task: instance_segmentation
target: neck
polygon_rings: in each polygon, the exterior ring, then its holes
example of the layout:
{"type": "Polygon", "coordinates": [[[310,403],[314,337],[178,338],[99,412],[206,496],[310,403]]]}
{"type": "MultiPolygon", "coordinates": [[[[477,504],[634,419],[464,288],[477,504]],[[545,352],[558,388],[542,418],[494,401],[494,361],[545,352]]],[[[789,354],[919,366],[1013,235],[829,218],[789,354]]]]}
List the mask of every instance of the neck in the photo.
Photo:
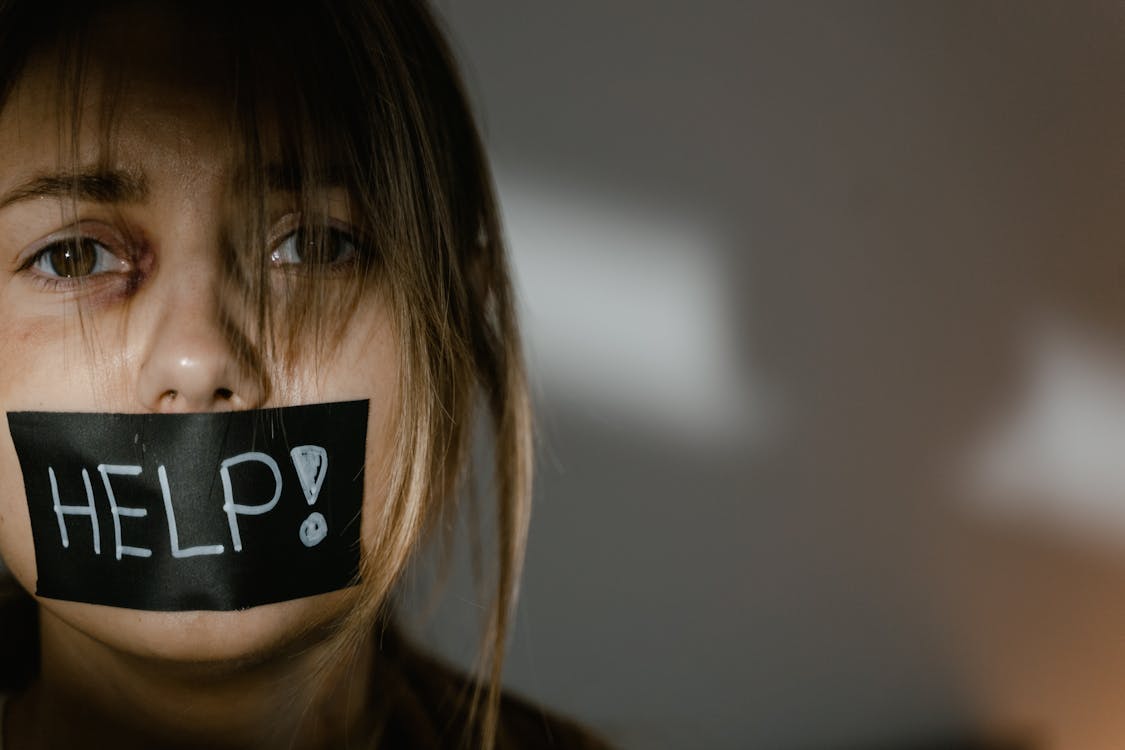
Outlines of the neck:
{"type": "Polygon", "coordinates": [[[250,749],[284,746],[296,750],[339,746],[345,736],[362,733],[369,707],[372,646],[368,640],[359,653],[333,655],[333,644],[316,633],[269,658],[205,664],[164,661],[127,654],[88,637],[41,607],[41,672],[33,686],[14,702],[9,714],[8,739],[14,749],[112,745],[118,750],[147,747],[206,747],[250,749]]]}

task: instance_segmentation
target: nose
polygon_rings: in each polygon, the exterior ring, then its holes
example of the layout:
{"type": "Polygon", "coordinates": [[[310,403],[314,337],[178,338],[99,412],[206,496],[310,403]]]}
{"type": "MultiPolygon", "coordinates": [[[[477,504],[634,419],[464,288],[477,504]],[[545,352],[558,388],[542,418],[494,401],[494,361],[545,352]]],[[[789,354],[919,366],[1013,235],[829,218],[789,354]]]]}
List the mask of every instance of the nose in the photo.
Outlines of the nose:
{"type": "Polygon", "coordinates": [[[148,345],[139,369],[137,388],[143,407],[148,411],[170,413],[221,411],[255,408],[261,404],[264,385],[250,373],[249,357],[235,326],[228,320],[215,296],[196,287],[179,290],[173,298],[166,298],[157,315],[157,322],[148,333],[148,345]]]}

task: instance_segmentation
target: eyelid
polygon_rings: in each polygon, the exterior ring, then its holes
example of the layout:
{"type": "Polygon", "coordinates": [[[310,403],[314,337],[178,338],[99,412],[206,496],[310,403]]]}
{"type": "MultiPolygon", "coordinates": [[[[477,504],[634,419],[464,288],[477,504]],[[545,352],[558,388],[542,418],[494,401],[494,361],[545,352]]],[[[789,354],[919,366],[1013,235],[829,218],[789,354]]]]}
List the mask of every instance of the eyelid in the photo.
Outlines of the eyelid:
{"type": "Polygon", "coordinates": [[[301,215],[299,212],[288,212],[272,223],[267,238],[267,248],[271,251],[282,241],[291,234],[302,226],[301,215]]]}
{"type": "Polygon", "coordinates": [[[349,234],[358,242],[359,235],[356,227],[348,221],[329,215],[324,215],[313,222],[303,221],[304,217],[301,212],[293,211],[283,215],[272,224],[267,239],[267,246],[270,251],[276,248],[278,244],[287,238],[293,233],[303,228],[322,226],[349,234]]]}
{"type": "Polygon", "coordinates": [[[15,273],[39,292],[52,295],[63,295],[60,299],[77,300],[89,303],[108,300],[110,295],[123,294],[136,287],[145,271],[141,269],[147,265],[146,254],[141,251],[145,244],[139,235],[124,231],[114,224],[103,221],[81,220],[66,226],[34,242],[19,255],[15,273]],[[54,246],[73,240],[89,240],[99,245],[107,264],[113,263],[108,258],[116,259],[117,267],[104,269],[80,276],[67,276],[45,271],[37,267],[45,254],[54,246]]]}
{"type": "Polygon", "coordinates": [[[365,240],[356,226],[349,222],[330,215],[326,216],[318,215],[318,222],[303,222],[299,212],[291,212],[276,221],[271,229],[267,244],[269,261],[273,268],[280,271],[308,274],[311,270],[305,262],[290,262],[278,261],[275,257],[284,244],[301,231],[324,232],[326,236],[337,235],[347,240],[351,247],[351,254],[347,259],[316,264],[318,274],[342,272],[344,266],[361,262],[364,255],[365,240]]]}
{"type": "Polygon", "coordinates": [[[135,254],[132,250],[132,243],[116,228],[103,222],[98,221],[82,220],[56,231],[36,241],[18,255],[16,261],[16,269],[21,270],[28,269],[42,252],[53,245],[68,240],[83,237],[87,237],[104,246],[117,257],[130,262],[135,262],[135,254]]]}

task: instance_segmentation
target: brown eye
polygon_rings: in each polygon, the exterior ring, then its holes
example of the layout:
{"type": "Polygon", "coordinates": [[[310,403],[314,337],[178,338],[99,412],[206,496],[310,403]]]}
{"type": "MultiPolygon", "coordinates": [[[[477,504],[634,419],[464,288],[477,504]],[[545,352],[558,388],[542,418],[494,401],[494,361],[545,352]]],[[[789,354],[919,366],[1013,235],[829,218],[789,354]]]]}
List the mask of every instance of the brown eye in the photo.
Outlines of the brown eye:
{"type": "Polygon", "coordinates": [[[63,278],[77,278],[84,277],[109,269],[113,264],[114,257],[104,245],[88,237],[74,237],[52,244],[39,253],[33,264],[36,269],[48,275],[63,278]]]}

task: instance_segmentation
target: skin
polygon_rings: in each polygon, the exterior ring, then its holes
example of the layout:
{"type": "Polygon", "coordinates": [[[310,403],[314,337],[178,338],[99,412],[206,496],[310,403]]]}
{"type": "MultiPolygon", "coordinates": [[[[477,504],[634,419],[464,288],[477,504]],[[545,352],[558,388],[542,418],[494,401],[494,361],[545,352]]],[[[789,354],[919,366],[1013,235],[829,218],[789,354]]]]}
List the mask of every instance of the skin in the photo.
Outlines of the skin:
{"type": "MultiPolygon", "coordinates": [[[[120,203],[72,202],[60,197],[35,197],[0,207],[0,406],[4,410],[177,412],[243,409],[362,398],[371,399],[362,536],[367,543],[374,536],[375,505],[385,494],[385,464],[391,449],[399,355],[386,307],[376,290],[366,292],[338,347],[317,363],[302,361],[289,373],[266,362],[272,387],[266,392],[236,353],[220,323],[221,314],[247,324],[236,295],[222,294],[221,238],[227,228],[224,205],[233,181],[225,125],[203,91],[150,74],[154,66],[138,66],[119,105],[113,167],[144,178],[146,194],[120,203]],[[93,237],[111,251],[82,285],[52,280],[49,262],[28,263],[44,240],[77,232],[93,237]]],[[[354,606],[358,591],[350,589],[236,612],[147,612],[41,598],[42,672],[34,687],[8,704],[6,747],[73,747],[99,736],[120,748],[168,745],[234,747],[275,746],[280,735],[293,747],[331,746],[360,722],[368,696],[364,671],[342,663],[326,684],[308,679],[314,663],[328,643],[324,634],[354,606]]],[[[49,68],[32,61],[0,115],[0,197],[35,174],[57,171],[59,132],[49,68]]],[[[0,553],[21,586],[34,592],[36,566],[22,477],[9,433],[0,430],[0,553]]],[[[291,196],[279,194],[266,198],[279,237],[296,222],[291,196]]],[[[346,195],[325,187],[331,219],[343,226],[350,220],[346,195]]],[[[79,149],[83,165],[98,155],[99,133],[84,128],[79,149]]],[[[292,272],[284,244],[274,261],[277,278],[292,272]]],[[[342,283],[330,274],[314,283],[342,283]]],[[[88,90],[97,98],[96,77],[88,90]]]]}

